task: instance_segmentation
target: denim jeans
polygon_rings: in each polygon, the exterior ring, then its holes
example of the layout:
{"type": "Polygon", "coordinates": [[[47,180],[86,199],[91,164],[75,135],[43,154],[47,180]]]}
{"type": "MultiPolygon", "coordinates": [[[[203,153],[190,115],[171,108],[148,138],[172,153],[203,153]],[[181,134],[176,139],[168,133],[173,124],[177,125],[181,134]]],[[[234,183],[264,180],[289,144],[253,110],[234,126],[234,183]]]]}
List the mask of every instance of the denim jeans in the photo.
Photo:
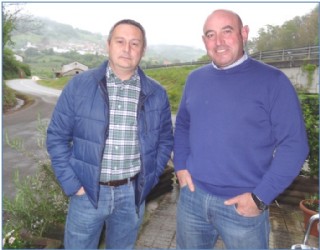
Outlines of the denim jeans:
{"type": "Polygon", "coordinates": [[[138,232],[143,219],[145,203],[143,203],[140,207],[139,215],[137,214],[135,206],[135,201],[133,184],[131,181],[130,183],[116,187],[100,186],[100,191],[98,205],[97,209],[93,207],[86,194],[79,196],[74,195],[70,198],[69,209],[66,223],[64,245],[66,249],[97,249],[104,224],[106,225],[106,248],[119,249],[133,249],[134,247],[138,232]]]}
{"type": "Polygon", "coordinates": [[[180,192],[177,208],[177,248],[182,249],[206,249],[213,248],[219,236],[221,237],[227,249],[267,249],[269,245],[269,232],[270,228],[269,221],[269,211],[267,210],[255,217],[245,217],[237,213],[235,206],[228,206],[224,205],[224,199],[212,195],[196,187],[195,192],[191,192],[188,187],[183,187],[180,192]]]}

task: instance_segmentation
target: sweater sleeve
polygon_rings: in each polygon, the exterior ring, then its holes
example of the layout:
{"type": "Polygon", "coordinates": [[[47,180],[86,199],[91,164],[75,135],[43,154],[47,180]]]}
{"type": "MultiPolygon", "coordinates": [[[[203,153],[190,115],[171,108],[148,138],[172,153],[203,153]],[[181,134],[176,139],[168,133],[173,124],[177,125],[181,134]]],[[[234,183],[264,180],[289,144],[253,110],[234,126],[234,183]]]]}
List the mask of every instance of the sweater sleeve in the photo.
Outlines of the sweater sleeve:
{"type": "Polygon", "coordinates": [[[186,83],[185,87],[179,107],[179,109],[177,115],[175,124],[174,137],[174,159],[173,157],[175,171],[178,171],[186,168],[187,157],[188,157],[190,151],[189,140],[189,133],[190,119],[186,104],[186,97],[187,85],[186,83]]]}
{"type": "Polygon", "coordinates": [[[262,180],[253,192],[262,200],[267,204],[269,204],[292,183],[294,179],[299,173],[308,154],[309,150],[306,131],[303,117],[299,101],[296,93],[291,83],[284,74],[280,74],[274,87],[269,96],[270,110],[270,121],[272,128],[272,132],[276,142],[276,146],[272,162],[268,170],[264,175],[262,180]]]}

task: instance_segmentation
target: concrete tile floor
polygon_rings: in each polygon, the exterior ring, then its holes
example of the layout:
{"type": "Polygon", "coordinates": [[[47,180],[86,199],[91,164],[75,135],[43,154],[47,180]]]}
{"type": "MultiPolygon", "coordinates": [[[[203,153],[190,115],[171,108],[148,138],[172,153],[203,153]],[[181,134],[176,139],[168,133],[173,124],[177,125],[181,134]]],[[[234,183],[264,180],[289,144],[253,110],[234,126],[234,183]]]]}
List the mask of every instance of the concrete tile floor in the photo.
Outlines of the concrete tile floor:
{"type": "MultiPolygon", "coordinates": [[[[136,245],[136,249],[155,248],[168,249],[172,249],[176,248],[176,231],[176,204],[178,193],[178,188],[174,187],[173,191],[166,194],[155,200],[151,201],[147,204],[146,217],[140,232],[136,245]]],[[[282,205],[278,206],[274,204],[270,207],[270,223],[271,227],[270,240],[270,248],[275,249],[290,249],[292,245],[302,243],[303,241],[305,232],[303,224],[303,216],[298,206],[282,205]]],[[[308,242],[309,245],[313,247],[319,248],[319,238],[310,235],[308,242]]],[[[222,240],[218,240],[215,248],[221,249],[224,248],[222,240]]]]}

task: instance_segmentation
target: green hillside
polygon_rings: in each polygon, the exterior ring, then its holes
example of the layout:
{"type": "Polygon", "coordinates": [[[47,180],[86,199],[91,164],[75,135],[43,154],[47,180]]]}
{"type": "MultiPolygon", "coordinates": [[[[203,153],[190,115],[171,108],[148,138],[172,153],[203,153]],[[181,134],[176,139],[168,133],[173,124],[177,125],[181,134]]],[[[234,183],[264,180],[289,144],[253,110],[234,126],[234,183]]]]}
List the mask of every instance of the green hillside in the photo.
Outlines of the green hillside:
{"type": "Polygon", "coordinates": [[[191,71],[199,67],[200,66],[186,66],[182,67],[174,67],[155,69],[149,69],[145,70],[145,73],[149,76],[156,80],[162,85],[166,88],[169,98],[171,106],[172,112],[176,113],[178,109],[185,82],[188,75],[191,71]]]}
{"type": "Polygon", "coordinates": [[[70,25],[61,23],[54,21],[45,18],[35,17],[33,22],[26,24],[18,26],[16,30],[12,34],[12,40],[15,44],[13,49],[18,50],[26,47],[29,43],[36,46],[40,49],[47,49],[51,47],[57,46],[61,46],[66,48],[70,44],[80,44],[89,43],[94,44],[104,49],[105,45],[106,37],[98,33],[91,33],[91,32],[75,28],[70,25]]]}
{"type": "MultiPolygon", "coordinates": [[[[174,67],[155,69],[149,69],[145,70],[146,74],[159,82],[163,86],[164,86],[167,91],[172,111],[172,113],[176,113],[178,109],[181,97],[187,76],[193,70],[200,66],[185,66],[183,67],[174,67]]],[[[39,84],[46,86],[56,88],[61,90],[70,78],[65,76],[65,78],[61,78],[53,80],[39,80],[39,84]]]]}

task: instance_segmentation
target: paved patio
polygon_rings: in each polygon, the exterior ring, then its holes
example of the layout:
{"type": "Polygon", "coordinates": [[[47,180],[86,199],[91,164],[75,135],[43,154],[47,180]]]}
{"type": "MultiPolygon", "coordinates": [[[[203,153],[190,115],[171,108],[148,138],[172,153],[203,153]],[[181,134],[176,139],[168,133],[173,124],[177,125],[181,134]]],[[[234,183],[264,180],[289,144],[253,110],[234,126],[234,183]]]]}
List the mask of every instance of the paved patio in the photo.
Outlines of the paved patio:
{"type": "MultiPolygon", "coordinates": [[[[146,217],[139,236],[136,246],[137,249],[150,248],[172,249],[176,248],[176,203],[179,189],[176,185],[172,191],[155,200],[151,201],[147,204],[146,217]]],[[[304,242],[303,241],[305,232],[303,224],[303,216],[298,206],[284,205],[280,204],[279,207],[275,204],[270,207],[270,219],[271,225],[270,244],[270,248],[277,249],[290,249],[292,245],[304,242]]],[[[309,236],[308,244],[314,247],[319,248],[318,238],[313,236],[309,236]]],[[[216,248],[224,248],[222,240],[218,240],[216,248]]]]}

